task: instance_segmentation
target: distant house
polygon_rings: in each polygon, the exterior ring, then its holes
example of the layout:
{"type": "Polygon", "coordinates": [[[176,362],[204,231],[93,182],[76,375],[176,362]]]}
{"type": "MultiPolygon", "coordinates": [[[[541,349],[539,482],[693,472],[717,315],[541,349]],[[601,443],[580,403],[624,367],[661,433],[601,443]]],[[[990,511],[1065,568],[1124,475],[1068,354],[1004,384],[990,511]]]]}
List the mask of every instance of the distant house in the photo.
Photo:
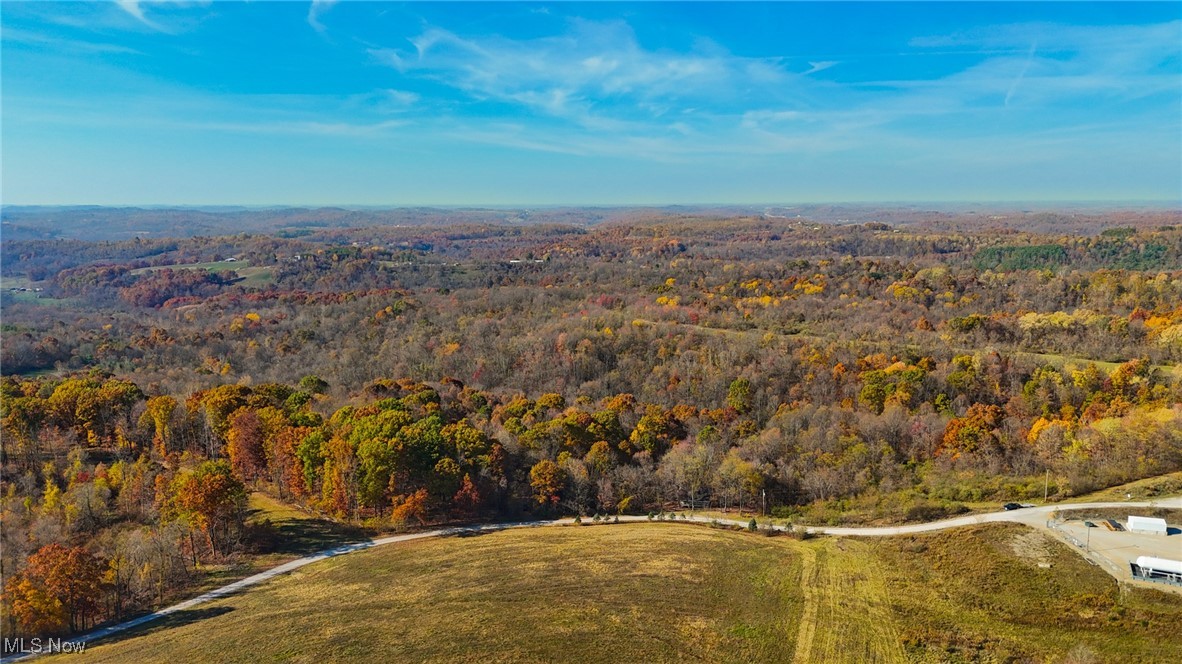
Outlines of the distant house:
{"type": "Polygon", "coordinates": [[[239,260],[235,257],[232,257],[225,259],[225,262],[236,262],[239,260]]]}
{"type": "Polygon", "coordinates": [[[1161,535],[1168,535],[1168,528],[1165,520],[1160,518],[1156,518],[1136,516],[1129,516],[1127,522],[1127,528],[1131,532],[1161,535]]]}

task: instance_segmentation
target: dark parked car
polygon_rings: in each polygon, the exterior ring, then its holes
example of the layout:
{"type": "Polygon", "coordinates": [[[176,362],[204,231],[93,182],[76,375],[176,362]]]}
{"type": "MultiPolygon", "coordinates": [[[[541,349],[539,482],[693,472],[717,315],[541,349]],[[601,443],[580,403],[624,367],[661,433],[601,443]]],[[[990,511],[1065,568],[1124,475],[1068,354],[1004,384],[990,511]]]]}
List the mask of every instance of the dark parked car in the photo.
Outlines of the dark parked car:
{"type": "Polygon", "coordinates": [[[1012,503],[1007,503],[1003,505],[1003,508],[1008,511],[1016,510],[1017,509],[1022,509],[1023,505],[1016,503],[1010,502],[1012,503]]]}

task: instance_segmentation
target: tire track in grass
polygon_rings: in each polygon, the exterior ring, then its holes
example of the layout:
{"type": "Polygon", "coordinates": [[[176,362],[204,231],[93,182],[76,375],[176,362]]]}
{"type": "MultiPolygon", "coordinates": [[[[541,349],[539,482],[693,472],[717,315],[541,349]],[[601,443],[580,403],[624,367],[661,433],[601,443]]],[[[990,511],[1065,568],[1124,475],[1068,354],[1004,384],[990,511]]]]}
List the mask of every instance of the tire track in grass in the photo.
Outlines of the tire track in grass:
{"type": "Polygon", "coordinates": [[[823,559],[823,573],[817,576],[825,581],[818,590],[821,610],[818,621],[822,627],[822,636],[817,639],[819,650],[815,661],[828,663],[839,661],[839,657],[845,651],[853,652],[858,634],[858,625],[850,620],[846,614],[846,605],[853,595],[849,591],[852,581],[841,568],[840,552],[836,552],[827,544],[823,559]]]}
{"type": "Polygon", "coordinates": [[[806,571],[801,573],[805,606],[799,629],[794,661],[799,664],[810,662],[906,662],[890,605],[888,580],[880,564],[862,550],[849,551],[839,542],[827,541],[808,549],[808,553],[802,558],[806,571]]]}
{"type": "Polygon", "coordinates": [[[800,580],[804,605],[798,629],[793,660],[794,664],[807,664],[810,660],[813,642],[815,636],[818,606],[818,595],[816,591],[816,572],[817,552],[814,546],[802,546],[800,580]]]}
{"type": "MultiPolygon", "coordinates": [[[[852,651],[859,639],[860,616],[849,615],[857,612],[848,609],[854,595],[851,591],[853,581],[843,568],[841,554],[826,541],[825,550],[818,556],[821,570],[817,577],[822,582],[816,590],[818,594],[818,622],[821,627],[821,634],[815,640],[813,661],[826,663],[842,661],[841,656],[852,651]]],[[[867,660],[864,650],[859,656],[859,661],[867,660]]]]}
{"type": "Polygon", "coordinates": [[[860,587],[861,595],[865,598],[867,613],[871,617],[868,622],[870,629],[870,642],[873,647],[874,656],[873,661],[894,662],[906,662],[906,657],[891,606],[890,595],[890,586],[880,560],[867,551],[860,554],[857,558],[865,562],[863,569],[866,573],[865,580],[860,587]]]}

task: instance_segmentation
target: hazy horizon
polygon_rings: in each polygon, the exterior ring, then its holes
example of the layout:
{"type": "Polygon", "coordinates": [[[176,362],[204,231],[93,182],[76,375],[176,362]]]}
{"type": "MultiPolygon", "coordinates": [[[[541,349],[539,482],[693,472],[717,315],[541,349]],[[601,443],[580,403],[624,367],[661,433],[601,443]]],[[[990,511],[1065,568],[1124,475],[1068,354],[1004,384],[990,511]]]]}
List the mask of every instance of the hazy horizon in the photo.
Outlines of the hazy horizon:
{"type": "Polygon", "coordinates": [[[264,203],[98,203],[0,203],[0,208],[39,208],[164,209],[241,209],[245,210],[294,209],[398,210],[419,208],[512,210],[527,209],[653,209],[688,208],[692,209],[731,208],[745,209],[766,208],[786,209],[829,206],[873,209],[878,208],[886,209],[921,206],[952,209],[976,206],[1002,210],[1011,210],[1019,207],[1046,210],[1081,209],[1125,209],[1141,207],[1153,209],[1173,210],[1182,205],[1182,200],[1104,200],[931,200],[868,201],[850,200],[829,200],[765,202],[735,202],[599,203],[528,203],[524,202],[488,203],[477,201],[463,204],[436,202],[406,203],[351,203],[347,202],[311,203],[292,202],[264,203]]]}

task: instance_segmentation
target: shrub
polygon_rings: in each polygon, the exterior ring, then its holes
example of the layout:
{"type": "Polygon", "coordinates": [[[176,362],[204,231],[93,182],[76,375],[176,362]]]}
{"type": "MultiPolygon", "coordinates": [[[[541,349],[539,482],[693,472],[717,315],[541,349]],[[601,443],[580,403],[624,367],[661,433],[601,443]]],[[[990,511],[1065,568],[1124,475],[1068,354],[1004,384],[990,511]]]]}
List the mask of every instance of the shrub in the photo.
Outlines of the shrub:
{"type": "Polygon", "coordinates": [[[796,506],[775,506],[770,509],[770,512],[773,517],[780,518],[791,518],[800,515],[800,509],[796,506]]]}
{"type": "Polygon", "coordinates": [[[964,505],[944,503],[937,503],[929,501],[923,501],[912,505],[905,510],[904,517],[906,521],[930,521],[947,517],[951,515],[967,512],[969,510],[964,505]]]}

